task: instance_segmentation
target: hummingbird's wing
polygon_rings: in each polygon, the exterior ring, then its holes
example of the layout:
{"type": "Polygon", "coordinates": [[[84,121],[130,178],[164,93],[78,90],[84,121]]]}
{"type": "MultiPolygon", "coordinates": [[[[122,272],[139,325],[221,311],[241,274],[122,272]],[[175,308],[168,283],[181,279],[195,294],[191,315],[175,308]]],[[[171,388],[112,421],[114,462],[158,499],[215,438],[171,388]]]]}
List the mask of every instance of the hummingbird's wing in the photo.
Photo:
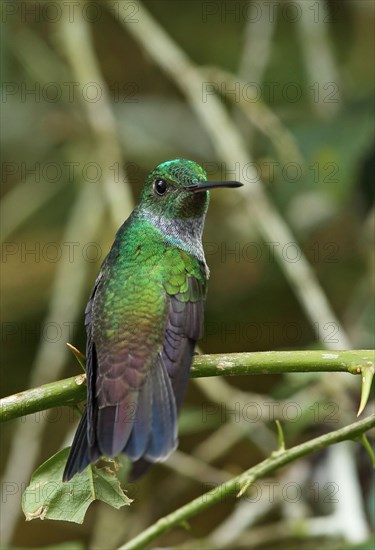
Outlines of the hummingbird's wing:
{"type": "MultiPolygon", "coordinates": [[[[197,278],[191,274],[186,277],[187,288],[185,292],[174,294],[175,289],[169,288],[169,307],[161,357],[170,378],[174,394],[177,411],[180,409],[188,381],[196,341],[203,336],[204,304],[206,293],[206,267],[200,263],[199,268],[201,275],[197,278]]],[[[148,468],[155,462],[148,454],[146,450],[134,454],[132,449],[137,449],[139,437],[142,432],[136,425],[133,430],[125,452],[133,461],[132,469],[130,475],[130,481],[133,481],[145,473],[148,468]]],[[[157,445],[160,441],[157,432],[151,431],[150,438],[157,445]]],[[[147,410],[147,403],[139,402],[139,410],[147,410]]],[[[169,449],[168,455],[173,450],[169,449]]]]}
{"type": "Polygon", "coordinates": [[[177,294],[169,294],[170,298],[169,305],[168,320],[165,333],[162,356],[172,383],[178,409],[180,408],[188,380],[191,363],[195,344],[203,335],[204,311],[204,307],[206,292],[206,287],[205,266],[200,264],[201,276],[198,278],[192,275],[188,275],[186,280],[188,287],[185,292],[177,294]]]}
{"type": "MultiPolygon", "coordinates": [[[[188,380],[196,341],[202,336],[203,328],[204,303],[206,291],[204,268],[202,264],[200,279],[184,272],[184,280],[181,285],[184,291],[174,294],[176,288],[171,288],[167,284],[168,298],[168,309],[163,341],[163,348],[158,358],[159,368],[167,375],[166,384],[171,384],[173,392],[173,404],[177,411],[181,406],[188,380]]],[[[132,472],[132,479],[138,478],[137,471],[147,469],[148,464],[165,459],[177,446],[177,417],[173,416],[173,426],[169,427],[163,425],[165,421],[160,413],[160,404],[155,398],[155,392],[150,399],[144,388],[140,393],[135,424],[124,452],[135,463],[132,472]],[[153,419],[153,424],[147,426],[143,421],[145,416],[153,419]],[[170,433],[174,433],[173,445],[169,445],[168,440],[170,433]],[[146,461],[147,465],[140,466],[146,461]]],[[[164,413],[168,419],[172,420],[172,416],[166,409],[164,413]]]]}
{"type": "Polygon", "coordinates": [[[88,403],[75,437],[64,475],[64,479],[70,479],[73,475],[103,455],[115,456],[123,451],[133,461],[151,463],[165,459],[177,446],[177,411],[180,406],[188,379],[195,342],[201,336],[203,327],[203,310],[206,291],[206,266],[181,250],[170,247],[160,263],[142,266],[149,280],[156,283],[145,287],[149,304],[142,308],[145,300],[142,273],[126,279],[127,289],[132,291],[131,302],[119,303],[111,298],[110,290],[103,291],[104,283],[112,278],[102,272],[98,279],[86,310],[88,403]],[[121,321],[116,334],[113,330],[113,318],[117,316],[121,321]],[[112,306],[112,323],[107,322],[105,313],[112,306]],[[103,295],[107,302],[103,308],[103,295]]]}
{"type": "Polygon", "coordinates": [[[99,449],[94,445],[95,435],[94,437],[95,413],[94,401],[95,389],[94,368],[97,363],[96,352],[92,337],[92,332],[91,311],[94,297],[99,283],[103,275],[103,271],[101,271],[95,282],[93,290],[85,310],[85,323],[87,335],[86,350],[86,377],[88,392],[87,390],[88,399],[75,435],[73,441],[63,475],[63,481],[69,481],[77,472],[81,472],[86,466],[100,457],[99,449]]]}

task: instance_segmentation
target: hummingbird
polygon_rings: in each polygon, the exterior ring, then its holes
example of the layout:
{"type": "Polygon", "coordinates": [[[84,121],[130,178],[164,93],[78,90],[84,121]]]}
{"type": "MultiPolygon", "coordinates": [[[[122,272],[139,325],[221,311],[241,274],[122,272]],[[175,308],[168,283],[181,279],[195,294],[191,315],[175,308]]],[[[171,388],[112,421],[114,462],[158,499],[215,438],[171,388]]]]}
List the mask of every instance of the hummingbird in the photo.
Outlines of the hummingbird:
{"type": "Polygon", "coordinates": [[[205,170],[193,160],[176,159],[159,164],[146,178],[139,203],[118,231],[111,249],[104,261],[85,310],[85,324],[87,335],[86,354],[87,402],[73,441],[62,479],[67,481],[103,456],[115,457],[123,452],[133,464],[129,479],[135,480],[154,463],[164,461],[178,446],[177,421],[188,380],[196,343],[203,335],[204,308],[209,274],[202,243],[202,236],[209,199],[209,189],[221,187],[241,187],[241,183],[234,181],[208,181],[205,170]]]}

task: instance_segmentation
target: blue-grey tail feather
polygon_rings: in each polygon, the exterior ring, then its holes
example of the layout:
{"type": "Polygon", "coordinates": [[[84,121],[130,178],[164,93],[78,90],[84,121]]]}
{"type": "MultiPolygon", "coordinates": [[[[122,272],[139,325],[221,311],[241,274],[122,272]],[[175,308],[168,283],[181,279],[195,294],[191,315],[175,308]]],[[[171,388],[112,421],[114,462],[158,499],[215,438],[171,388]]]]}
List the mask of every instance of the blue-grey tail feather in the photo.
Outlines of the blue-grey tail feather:
{"type": "Polygon", "coordinates": [[[129,451],[136,447],[137,444],[141,439],[144,444],[144,439],[145,433],[137,430],[137,423],[135,424],[130,441],[130,445],[125,448],[125,452],[133,462],[129,478],[129,482],[135,481],[140,477],[156,462],[165,460],[177,446],[178,442],[177,429],[177,409],[175,397],[172,384],[162,359],[158,364],[154,365],[149,377],[149,387],[152,383],[152,392],[148,401],[142,400],[143,392],[140,397],[139,405],[149,405],[142,413],[143,418],[146,410],[150,421],[147,428],[150,430],[147,448],[141,453],[131,455],[129,451]]]}
{"type": "Polygon", "coordinates": [[[121,453],[124,447],[129,439],[134,420],[134,408],[137,402],[137,396],[132,395],[129,391],[127,400],[121,400],[116,405],[104,407],[98,410],[96,428],[97,443],[102,455],[114,457],[121,453]]]}
{"type": "Polygon", "coordinates": [[[152,462],[163,460],[177,447],[177,413],[175,399],[172,386],[164,363],[159,355],[147,374],[146,380],[140,391],[137,408],[135,422],[128,442],[122,451],[133,461],[138,461],[142,456],[152,462]]]}
{"type": "Polygon", "coordinates": [[[165,460],[176,448],[178,443],[177,432],[177,412],[174,394],[170,380],[164,364],[160,356],[158,356],[158,360],[151,369],[152,387],[152,425],[149,443],[144,456],[148,461],[155,462],[165,460]]]}
{"type": "MultiPolygon", "coordinates": [[[[180,340],[180,346],[181,348],[179,360],[176,364],[168,361],[169,358],[166,354],[166,350],[163,351],[163,362],[169,366],[167,378],[169,383],[172,387],[174,395],[174,399],[177,410],[176,417],[181,406],[190,372],[191,360],[193,354],[195,342],[193,340],[186,338],[182,343],[180,340]]],[[[133,462],[129,477],[129,482],[135,481],[146,473],[149,468],[154,464],[155,460],[148,460],[142,457],[142,455],[131,457],[128,452],[128,448],[126,448],[126,453],[133,462]]],[[[137,431],[133,431],[131,439],[137,437],[137,431]]]]}
{"type": "Polygon", "coordinates": [[[74,438],[63,474],[63,481],[69,481],[75,474],[84,470],[91,462],[95,461],[99,458],[100,454],[98,450],[95,446],[89,448],[87,437],[87,408],[85,408],[74,438]]]}
{"type": "MultiPolygon", "coordinates": [[[[63,481],[68,482],[77,473],[81,472],[89,465],[91,461],[89,457],[88,446],[86,434],[86,408],[77,430],[63,474],[63,481]]],[[[131,472],[129,478],[129,482],[134,481],[143,475],[154,464],[142,458],[138,459],[133,462],[131,472]]],[[[131,458],[127,452],[130,459],[131,458]]]]}
{"type": "Polygon", "coordinates": [[[151,376],[147,375],[145,382],[141,390],[139,395],[134,425],[128,442],[124,449],[125,453],[132,462],[139,460],[145,453],[149,442],[151,430],[152,407],[153,398],[151,380],[151,376]]]}

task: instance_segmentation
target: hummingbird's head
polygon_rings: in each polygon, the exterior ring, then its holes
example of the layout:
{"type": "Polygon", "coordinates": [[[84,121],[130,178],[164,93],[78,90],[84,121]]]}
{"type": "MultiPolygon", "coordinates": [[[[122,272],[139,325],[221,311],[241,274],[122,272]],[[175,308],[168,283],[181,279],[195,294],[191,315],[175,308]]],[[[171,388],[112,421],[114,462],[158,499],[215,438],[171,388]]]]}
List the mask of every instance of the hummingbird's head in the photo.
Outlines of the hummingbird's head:
{"type": "Polygon", "coordinates": [[[157,215],[170,219],[203,218],[207,210],[209,199],[208,189],[216,187],[237,187],[243,185],[237,182],[207,182],[207,175],[204,169],[194,161],[183,159],[176,159],[160,164],[147,176],[141,198],[141,208],[146,208],[153,211],[157,215]]]}

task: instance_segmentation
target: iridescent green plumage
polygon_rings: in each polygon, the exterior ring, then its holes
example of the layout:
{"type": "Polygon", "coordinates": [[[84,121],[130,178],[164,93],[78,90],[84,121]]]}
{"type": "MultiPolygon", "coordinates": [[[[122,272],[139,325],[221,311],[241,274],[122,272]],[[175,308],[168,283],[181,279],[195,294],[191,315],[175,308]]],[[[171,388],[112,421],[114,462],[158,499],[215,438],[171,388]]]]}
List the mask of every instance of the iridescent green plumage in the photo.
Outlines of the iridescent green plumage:
{"type": "Polygon", "coordinates": [[[177,446],[177,415],[188,379],[195,343],[202,336],[204,304],[208,274],[201,241],[205,215],[208,207],[208,191],[194,193],[189,187],[205,186],[206,176],[202,168],[192,161],[179,159],[161,164],[147,177],[139,204],[117,233],[115,241],[103,265],[86,309],[88,399],[87,406],[74,440],[63,478],[68,479],[102,455],[115,456],[123,451],[134,463],[134,477],[138,476],[150,463],[165,459],[177,446]]]}

